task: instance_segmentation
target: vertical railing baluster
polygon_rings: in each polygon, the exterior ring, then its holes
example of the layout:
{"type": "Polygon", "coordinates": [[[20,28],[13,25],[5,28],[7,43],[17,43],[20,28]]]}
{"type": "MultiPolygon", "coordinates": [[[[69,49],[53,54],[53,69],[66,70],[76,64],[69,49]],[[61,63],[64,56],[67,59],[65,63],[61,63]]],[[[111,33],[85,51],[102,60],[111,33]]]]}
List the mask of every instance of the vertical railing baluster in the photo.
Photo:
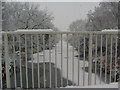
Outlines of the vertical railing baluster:
{"type": "Polygon", "coordinates": [[[89,35],[89,63],[88,76],[88,85],[91,85],[92,77],[92,38],[93,34],[91,32],[89,35]]]}
{"type": "Polygon", "coordinates": [[[74,34],[72,34],[73,36],[73,40],[72,44],[73,42],[72,54],[72,83],[74,87],[74,46],[75,42],[73,41],[75,41],[74,37],[75,39],[74,34]]]}
{"type": "Polygon", "coordinates": [[[2,28],[3,22],[2,24],[3,16],[2,18],[3,14],[2,16],[2,11],[5,11],[2,9],[4,5],[3,4],[1,0],[0,2],[0,88],[1,90],[3,86],[2,85],[2,55],[3,51],[2,53],[3,46],[2,48],[3,44],[2,36],[3,26],[2,28]]]}
{"type": "Polygon", "coordinates": [[[67,36],[67,86],[68,84],[68,60],[69,56],[68,45],[68,34],[66,34],[67,36]]]}
{"type": "Polygon", "coordinates": [[[107,54],[108,50],[108,35],[106,33],[106,44],[105,42],[106,46],[105,57],[105,83],[107,83],[107,60],[108,54],[107,56],[108,52],[107,54]]]}
{"type": "MultiPolygon", "coordinates": [[[[3,87],[2,82],[2,61],[1,63],[2,59],[1,61],[1,55],[0,56],[0,89],[4,88],[3,87]]],[[[0,53],[1,54],[1,51],[0,53]]]]}
{"type": "Polygon", "coordinates": [[[5,46],[4,45],[5,50],[5,61],[6,73],[6,83],[7,81],[6,85],[7,83],[7,88],[10,88],[10,76],[9,69],[10,63],[9,58],[8,47],[9,49],[8,42],[8,35],[6,33],[4,37],[5,41],[4,40],[5,46]]]}
{"type": "Polygon", "coordinates": [[[38,72],[38,88],[40,88],[40,72],[39,59],[39,35],[35,36],[37,37],[37,60],[38,72]]]}
{"type": "Polygon", "coordinates": [[[110,35],[111,43],[110,47],[111,45],[110,50],[110,82],[111,84],[111,80],[112,68],[112,44],[113,40],[112,39],[112,35],[110,35]]]}
{"type": "Polygon", "coordinates": [[[27,60],[27,56],[28,58],[27,53],[27,35],[25,33],[25,56],[26,68],[26,88],[28,88],[28,71],[27,60]]]}
{"type": "Polygon", "coordinates": [[[49,80],[50,85],[50,89],[51,87],[51,35],[49,33],[49,71],[50,77],[49,75],[50,81],[49,80]]]}
{"type": "Polygon", "coordinates": [[[57,42],[57,38],[56,40],[57,36],[56,34],[55,37],[55,77],[56,89],[57,87],[57,44],[56,46],[57,42]]]}
{"type": "Polygon", "coordinates": [[[32,88],[34,88],[34,70],[33,57],[33,35],[31,35],[31,53],[32,65],[32,88]]]}
{"type": "Polygon", "coordinates": [[[44,83],[44,88],[46,88],[46,75],[45,70],[46,72],[45,65],[45,33],[43,36],[43,69],[44,81],[43,79],[44,83]]]}
{"type": "Polygon", "coordinates": [[[20,83],[21,89],[23,87],[22,76],[22,69],[21,56],[21,39],[20,34],[18,38],[19,38],[19,56],[20,68],[20,83]]]}
{"type": "MultiPolygon", "coordinates": [[[[4,88],[3,87],[2,82],[3,81],[2,78],[2,63],[0,58],[0,89],[4,88]]],[[[0,57],[1,57],[1,56],[0,55],[0,57]]]]}
{"type": "Polygon", "coordinates": [[[114,82],[116,82],[116,73],[117,75],[116,70],[117,60],[117,56],[118,52],[117,54],[118,48],[117,49],[118,45],[118,39],[116,35],[115,40],[115,77],[114,82]]]}
{"type": "Polygon", "coordinates": [[[4,88],[3,87],[2,82],[2,55],[3,51],[2,53],[3,43],[2,38],[2,34],[0,32],[0,39],[1,37],[0,42],[0,89],[4,88]]]}
{"type": "Polygon", "coordinates": [[[80,38],[78,33],[78,87],[80,85],[79,80],[80,82],[80,38]]]}
{"type": "Polygon", "coordinates": [[[83,63],[83,69],[84,67],[83,71],[84,69],[83,74],[83,87],[85,84],[85,47],[86,49],[85,44],[86,44],[85,41],[86,43],[85,36],[84,34],[84,48],[83,46],[84,50],[83,63]]]}
{"type": "Polygon", "coordinates": [[[103,61],[102,48],[102,40],[103,36],[101,34],[101,48],[100,55],[101,59],[100,60],[100,85],[101,83],[102,79],[101,81],[102,77],[102,67],[103,61]]]}
{"type": "Polygon", "coordinates": [[[95,84],[96,86],[96,82],[97,70],[97,44],[98,46],[97,41],[97,36],[96,34],[95,46],[95,84]]]}
{"type": "Polygon", "coordinates": [[[63,78],[62,80],[63,76],[63,50],[62,43],[63,45],[62,41],[63,37],[62,39],[62,33],[61,36],[61,87],[63,87],[63,78]]]}
{"type": "Polygon", "coordinates": [[[16,64],[15,51],[15,35],[13,35],[13,56],[14,68],[14,81],[15,89],[17,87],[16,78],[16,64]]]}

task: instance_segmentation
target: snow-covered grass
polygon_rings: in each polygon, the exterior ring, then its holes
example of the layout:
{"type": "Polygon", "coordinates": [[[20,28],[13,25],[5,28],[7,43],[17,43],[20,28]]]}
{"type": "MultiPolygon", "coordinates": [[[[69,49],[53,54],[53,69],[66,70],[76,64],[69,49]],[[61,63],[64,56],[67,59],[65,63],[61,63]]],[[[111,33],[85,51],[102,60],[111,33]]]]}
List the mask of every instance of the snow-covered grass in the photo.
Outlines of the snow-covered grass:
{"type": "Polygon", "coordinates": [[[111,84],[98,85],[86,86],[81,86],[83,87],[79,86],[67,86],[64,88],[118,88],[118,83],[109,83],[111,84]]]}
{"type": "MultiPolygon", "coordinates": [[[[74,50],[74,64],[73,63],[73,47],[70,45],[68,45],[68,50],[69,48],[68,55],[68,80],[72,81],[77,85],[79,81],[80,86],[83,86],[83,75],[85,79],[84,81],[86,86],[88,85],[88,74],[86,71],[84,76],[83,72],[84,74],[84,72],[83,68],[82,70],[83,64],[83,60],[77,60],[79,59],[76,57],[75,56],[78,55],[77,51],[74,50]],[[78,81],[78,61],[79,61],[79,66],[80,64],[79,71],[79,78],[80,78],[78,81]],[[74,74],[74,82],[73,79],[73,72],[74,74]],[[74,67],[72,66],[74,65],[74,67]],[[74,68],[74,72],[73,71],[74,68]]],[[[62,72],[62,76],[65,78],[67,78],[67,44],[64,40],[62,43],[63,43],[62,45],[63,49],[62,54],[62,65],[63,69],[61,69],[61,43],[60,41],[57,45],[57,67],[55,68],[60,68],[58,69],[63,70],[62,72]]],[[[34,63],[37,63],[38,62],[37,59],[38,54],[39,54],[39,63],[43,63],[43,52],[41,52],[39,53],[37,53],[33,55],[34,59],[34,63]]],[[[54,47],[51,51],[51,62],[55,64],[55,49],[54,47]]],[[[45,50],[45,62],[50,62],[49,55],[49,50],[45,50]]],[[[91,78],[92,80],[92,85],[94,85],[95,79],[95,74],[93,73],[91,78]]],[[[98,84],[100,83],[100,79],[97,75],[96,77],[96,83],[98,84]]],[[[88,65],[88,63],[86,60],[85,62],[85,67],[89,66],[88,65]]],[[[105,83],[101,81],[101,84],[105,84],[105,83]]],[[[30,60],[29,62],[31,62],[30,60]]]]}

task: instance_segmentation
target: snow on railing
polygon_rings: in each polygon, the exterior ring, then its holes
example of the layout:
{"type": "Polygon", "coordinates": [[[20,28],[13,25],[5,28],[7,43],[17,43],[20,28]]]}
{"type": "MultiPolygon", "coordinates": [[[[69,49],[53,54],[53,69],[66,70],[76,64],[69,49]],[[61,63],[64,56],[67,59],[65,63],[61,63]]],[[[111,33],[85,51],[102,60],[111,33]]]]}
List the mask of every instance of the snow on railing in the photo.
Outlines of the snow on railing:
{"type": "Polygon", "coordinates": [[[120,68],[118,64],[118,47],[119,49],[118,42],[118,33],[114,32],[107,32],[109,33],[103,32],[96,32],[98,31],[90,32],[65,32],[37,31],[18,31],[13,32],[2,32],[3,42],[2,59],[2,63],[1,67],[3,68],[0,72],[2,73],[0,77],[1,83],[1,89],[4,88],[15,88],[19,87],[24,88],[51,88],[64,87],[69,85],[80,86],[84,86],[109,83],[118,81],[117,80],[119,75],[118,72],[118,68],[120,68]],[[11,62],[9,59],[10,57],[12,60],[11,62]]]}

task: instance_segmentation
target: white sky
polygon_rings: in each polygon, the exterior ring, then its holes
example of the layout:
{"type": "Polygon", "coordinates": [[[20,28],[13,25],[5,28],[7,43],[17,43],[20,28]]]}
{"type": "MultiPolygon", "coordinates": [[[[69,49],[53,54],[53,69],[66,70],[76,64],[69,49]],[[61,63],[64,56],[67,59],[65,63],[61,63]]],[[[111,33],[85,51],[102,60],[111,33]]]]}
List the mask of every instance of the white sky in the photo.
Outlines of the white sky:
{"type": "Polygon", "coordinates": [[[98,5],[101,0],[2,0],[5,1],[11,1],[26,2],[39,2],[41,10],[42,9],[48,8],[46,9],[53,14],[54,18],[53,22],[57,28],[58,27],[61,31],[66,31],[68,28],[70,24],[71,23],[76,20],[79,19],[85,19],[87,14],[89,10],[94,10],[94,7],[97,6],[98,6],[98,5]]]}
{"type": "Polygon", "coordinates": [[[99,5],[99,3],[97,2],[51,2],[47,3],[49,2],[43,2],[45,3],[40,3],[40,8],[43,9],[47,8],[48,11],[52,13],[55,18],[53,21],[53,22],[57,28],[58,27],[60,30],[64,31],[68,29],[68,27],[70,24],[71,23],[76,20],[79,19],[85,19],[87,16],[88,11],[90,10],[94,10],[94,7],[99,5]]]}

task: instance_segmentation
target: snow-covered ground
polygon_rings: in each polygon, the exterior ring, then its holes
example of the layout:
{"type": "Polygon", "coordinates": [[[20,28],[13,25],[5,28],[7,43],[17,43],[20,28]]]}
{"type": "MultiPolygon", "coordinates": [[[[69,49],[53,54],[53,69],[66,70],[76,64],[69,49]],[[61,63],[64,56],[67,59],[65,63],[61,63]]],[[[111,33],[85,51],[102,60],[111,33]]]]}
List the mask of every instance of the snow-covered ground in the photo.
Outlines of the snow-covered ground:
{"type": "MultiPolygon", "coordinates": [[[[79,62],[80,67],[79,68],[79,75],[80,79],[78,80],[78,58],[76,57],[74,57],[74,83],[77,84],[78,84],[78,82],[79,80],[80,86],[83,86],[83,74],[84,70],[82,69],[83,65],[83,61],[81,59],[79,62]]],[[[67,78],[67,44],[64,40],[62,43],[63,43],[62,46],[63,50],[62,48],[63,51],[62,52],[63,53],[62,56],[63,54],[62,59],[63,75],[64,78],[67,78]]],[[[72,74],[73,76],[72,72],[73,74],[72,70],[73,68],[73,64],[72,61],[73,63],[73,59],[72,57],[73,53],[72,52],[73,48],[69,43],[68,47],[69,51],[68,52],[68,78],[71,82],[72,80],[72,74]]],[[[57,47],[57,68],[59,68],[61,70],[61,42],[60,42],[56,45],[57,47]]],[[[41,52],[39,53],[37,53],[33,55],[34,59],[34,63],[37,63],[38,62],[37,59],[38,54],[39,54],[39,63],[43,63],[43,52],[41,52]]],[[[55,64],[55,49],[54,47],[51,51],[51,62],[55,64]]],[[[45,62],[50,62],[49,59],[50,61],[49,56],[49,50],[45,50],[45,62]]],[[[84,76],[85,78],[85,84],[87,87],[88,83],[88,74],[86,71],[84,76]]],[[[92,81],[92,85],[94,84],[95,80],[95,74],[92,74],[92,78],[91,76],[92,81]]],[[[99,84],[100,84],[100,79],[97,75],[96,77],[96,83],[99,84]]],[[[74,50],[74,56],[78,55],[77,51],[74,50]]],[[[86,60],[85,62],[85,66],[88,66],[88,62],[86,60]]],[[[105,83],[101,81],[101,84],[105,84],[105,83]]],[[[30,60],[29,62],[31,62],[30,60]]]]}
{"type": "Polygon", "coordinates": [[[86,86],[82,87],[76,86],[78,87],[74,86],[68,86],[64,88],[118,88],[118,83],[110,83],[112,84],[99,85],[86,86]]]}

